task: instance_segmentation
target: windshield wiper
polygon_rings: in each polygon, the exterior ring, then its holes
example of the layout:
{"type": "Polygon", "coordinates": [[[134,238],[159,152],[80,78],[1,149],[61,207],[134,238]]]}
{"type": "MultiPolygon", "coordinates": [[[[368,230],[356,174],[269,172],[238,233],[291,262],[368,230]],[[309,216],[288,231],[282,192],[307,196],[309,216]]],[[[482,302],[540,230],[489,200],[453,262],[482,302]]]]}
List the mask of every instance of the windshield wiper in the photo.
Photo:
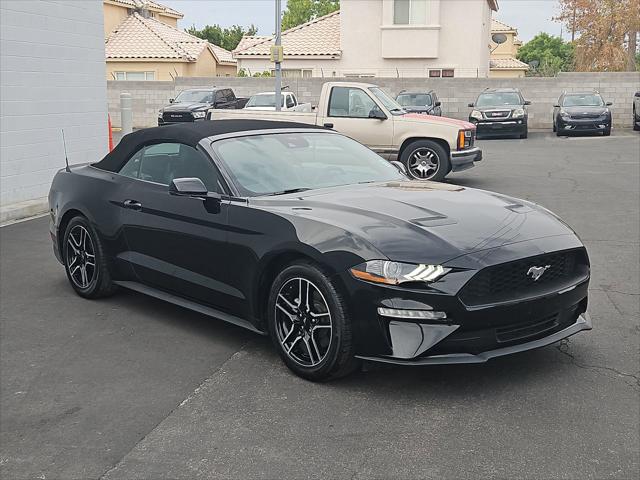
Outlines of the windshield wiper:
{"type": "Polygon", "coordinates": [[[309,188],[292,188],[294,189],[289,189],[268,194],[268,196],[274,196],[287,194],[303,192],[305,191],[312,190],[309,188]]]}

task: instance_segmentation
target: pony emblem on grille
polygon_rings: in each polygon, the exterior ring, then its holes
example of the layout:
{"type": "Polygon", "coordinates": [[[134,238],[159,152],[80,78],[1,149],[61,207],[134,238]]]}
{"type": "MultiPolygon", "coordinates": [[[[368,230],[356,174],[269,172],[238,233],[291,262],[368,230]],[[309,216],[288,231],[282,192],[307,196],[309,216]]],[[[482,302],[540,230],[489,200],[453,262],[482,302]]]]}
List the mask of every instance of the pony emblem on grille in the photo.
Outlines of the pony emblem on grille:
{"type": "Polygon", "coordinates": [[[547,265],[543,267],[531,266],[527,272],[527,276],[531,276],[534,281],[537,281],[545,272],[545,271],[551,267],[551,265],[547,265]]]}

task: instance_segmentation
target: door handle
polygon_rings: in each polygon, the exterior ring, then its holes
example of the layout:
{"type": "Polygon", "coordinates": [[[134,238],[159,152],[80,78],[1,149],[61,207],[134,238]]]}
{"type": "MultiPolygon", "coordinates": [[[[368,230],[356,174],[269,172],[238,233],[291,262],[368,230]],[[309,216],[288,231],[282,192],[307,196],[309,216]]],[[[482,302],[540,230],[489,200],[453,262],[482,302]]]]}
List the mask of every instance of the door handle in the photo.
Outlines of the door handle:
{"type": "Polygon", "coordinates": [[[334,128],[334,124],[332,123],[324,123],[323,127],[324,126],[326,128],[332,129],[334,128]]]}
{"type": "Polygon", "coordinates": [[[126,200],[122,203],[125,208],[134,210],[138,211],[142,210],[142,205],[141,203],[134,200],[126,200]]]}

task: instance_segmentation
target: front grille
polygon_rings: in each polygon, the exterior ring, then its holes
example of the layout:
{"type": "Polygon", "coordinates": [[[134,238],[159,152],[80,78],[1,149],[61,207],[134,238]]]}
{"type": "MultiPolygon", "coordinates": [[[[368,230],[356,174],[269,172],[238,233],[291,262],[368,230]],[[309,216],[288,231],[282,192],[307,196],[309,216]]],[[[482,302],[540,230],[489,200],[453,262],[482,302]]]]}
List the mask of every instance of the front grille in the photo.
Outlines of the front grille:
{"type": "Polygon", "coordinates": [[[510,116],[511,112],[510,110],[505,110],[501,111],[487,111],[484,113],[486,118],[489,119],[503,118],[507,118],[510,116]]]}
{"type": "Polygon", "coordinates": [[[597,119],[599,119],[602,115],[598,114],[586,113],[584,114],[576,114],[570,115],[570,118],[576,120],[597,119]]]}
{"type": "Polygon", "coordinates": [[[555,313],[537,321],[512,325],[496,329],[496,338],[499,343],[512,342],[510,341],[520,340],[535,336],[554,329],[559,325],[559,313],[555,313]]]}
{"type": "Polygon", "coordinates": [[[187,122],[193,122],[194,120],[192,114],[189,112],[163,112],[163,121],[168,123],[187,122]]]}
{"type": "Polygon", "coordinates": [[[572,250],[555,252],[488,267],[478,272],[461,290],[460,297],[465,304],[470,306],[483,305],[513,300],[563,288],[580,282],[588,277],[589,271],[588,260],[583,249],[572,250]],[[537,268],[545,268],[544,272],[534,281],[537,268]]]}

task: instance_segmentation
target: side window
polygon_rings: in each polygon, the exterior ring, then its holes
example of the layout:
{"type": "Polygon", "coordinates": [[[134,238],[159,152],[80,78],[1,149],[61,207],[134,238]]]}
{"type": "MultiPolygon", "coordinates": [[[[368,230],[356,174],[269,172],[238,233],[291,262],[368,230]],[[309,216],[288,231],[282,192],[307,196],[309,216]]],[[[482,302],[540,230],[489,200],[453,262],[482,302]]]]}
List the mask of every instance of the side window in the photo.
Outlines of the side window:
{"type": "Polygon", "coordinates": [[[227,89],[226,92],[226,96],[227,100],[231,102],[236,100],[235,94],[234,94],[233,90],[229,89],[227,89]]]}
{"type": "Polygon", "coordinates": [[[366,92],[359,88],[351,87],[334,87],[332,89],[329,104],[329,116],[336,117],[363,118],[368,118],[370,113],[377,105],[373,100],[366,92]]]}
{"type": "Polygon", "coordinates": [[[295,103],[292,95],[287,95],[286,98],[286,107],[289,108],[293,108],[295,105],[295,103]]]}
{"type": "Polygon", "coordinates": [[[122,167],[119,173],[125,176],[168,186],[173,179],[178,178],[194,177],[201,179],[209,191],[222,193],[218,178],[217,171],[212,163],[199,151],[187,145],[176,143],[161,143],[145,147],[132,156],[130,160],[122,167]]]}
{"type": "Polygon", "coordinates": [[[221,103],[226,102],[226,99],[224,95],[224,91],[223,90],[219,90],[215,92],[215,103],[221,103]]]}

